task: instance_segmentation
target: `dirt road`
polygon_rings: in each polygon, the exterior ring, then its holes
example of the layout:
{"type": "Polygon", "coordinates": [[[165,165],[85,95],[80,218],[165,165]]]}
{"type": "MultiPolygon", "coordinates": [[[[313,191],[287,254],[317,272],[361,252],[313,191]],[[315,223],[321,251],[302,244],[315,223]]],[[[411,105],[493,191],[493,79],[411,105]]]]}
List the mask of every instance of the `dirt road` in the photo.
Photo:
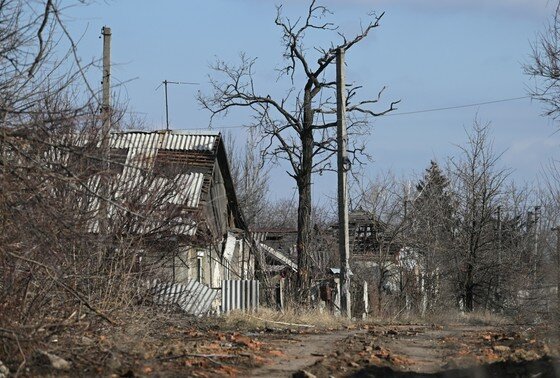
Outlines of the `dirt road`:
{"type": "Polygon", "coordinates": [[[291,377],[293,373],[303,370],[321,360],[332,353],[333,346],[341,342],[350,337],[354,337],[364,331],[338,331],[324,334],[305,334],[282,338],[273,341],[267,339],[268,343],[281,350],[282,354],[267,364],[250,372],[251,377],[291,377]]]}
{"type": "MultiPolygon", "coordinates": [[[[477,326],[462,324],[435,325],[415,324],[351,324],[332,326],[340,330],[321,329],[309,325],[286,323],[288,327],[271,326],[282,322],[274,321],[262,324],[240,320],[228,323],[218,318],[202,320],[172,313],[148,312],[136,321],[122,321],[121,326],[111,326],[95,318],[51,331],[56,337],[56,342],[47,337],[39,346],[42,353],[31,353],[38,357],[45,356],[45,352],[66,361],[69,369],[61,369],[43,358],[31,358],[20,371],[26,376],[88,376],[169,377],[185,376],[200,377],[288,377],[292,376],[343,377],[402,377],[406,376],[443,377],[447,376],[460,377],[513,376],[560,377],[560,365],[550,356],[558,354],[545,343],[546,335],[530,328],[515,326],[477,326]]],[[[8,359],[4,363],[14,373],[19,365],[8,359]]]]}
{"type": "Polygon", "coordinates": [[[505,328],[489,327],[456,324],[446,326],[424,325],[399,325],[377,326],[361,330],[353,330],[317,335],[297,335],[284,339],[270,340],[265,341],[283,353],[264,366],[249,372],[249,376],[264,377],[288,377],[299,371],[301,376],[305,376],[302,371],[321,377],[353,377],[386,376],[390,377],[415,376],[467,377],[520,376],[560,377],[560,366],[557,361],[549,357],[550,351],[545,344],[532,338],[527,334],[509,331],[505,328]]]}

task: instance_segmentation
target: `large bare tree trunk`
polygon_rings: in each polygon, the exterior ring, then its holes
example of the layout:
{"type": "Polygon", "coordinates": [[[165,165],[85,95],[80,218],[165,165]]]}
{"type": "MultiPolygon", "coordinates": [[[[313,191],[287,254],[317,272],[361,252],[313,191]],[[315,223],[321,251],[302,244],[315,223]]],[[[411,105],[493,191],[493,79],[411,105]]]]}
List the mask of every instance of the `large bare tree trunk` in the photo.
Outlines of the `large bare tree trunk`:
{"type": "Polygon", "coordinates": [[[304,127],[301,134],[302,146],[302,163],[297,182],[298,190],[298,233],[297,242],[298,266],[297,285],[300,292],[300,298],[303,303],[310,301],[310,264],[311,232],[312,228],[311,223],[312,194],[311,189],[311,180],[313,165],[313,156],[314,142],[312,125],[313,121],[313,116],[311,96],[307,87],[304,98],[304,127]]]}

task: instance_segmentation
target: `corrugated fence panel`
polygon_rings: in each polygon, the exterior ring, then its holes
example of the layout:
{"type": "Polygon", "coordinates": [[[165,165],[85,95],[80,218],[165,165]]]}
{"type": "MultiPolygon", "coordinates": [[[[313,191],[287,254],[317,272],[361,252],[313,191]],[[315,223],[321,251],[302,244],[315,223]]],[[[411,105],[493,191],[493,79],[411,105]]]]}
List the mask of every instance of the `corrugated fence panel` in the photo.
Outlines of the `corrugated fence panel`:
{"type": "Polygon", "coordinates": [[[222,312],[225,313],[235,310],[253,311],[258,310],[259,304],[259,281],[255,280],[222,280],[222,312]]]}
{"type": "Polygon", "coordinates": [[[160,282],[155,280],[150,283],[149,291],[153,296],[155,304],[166,306],[178,305],[184,311],[189,314],[197,316],[208,314],[211,310],[212,303],[217,297],[218,291],[211,288],[203,284],[193,280],[189,280],[185,285],[181,284],[175,284],[167,282],[160,282]]]}

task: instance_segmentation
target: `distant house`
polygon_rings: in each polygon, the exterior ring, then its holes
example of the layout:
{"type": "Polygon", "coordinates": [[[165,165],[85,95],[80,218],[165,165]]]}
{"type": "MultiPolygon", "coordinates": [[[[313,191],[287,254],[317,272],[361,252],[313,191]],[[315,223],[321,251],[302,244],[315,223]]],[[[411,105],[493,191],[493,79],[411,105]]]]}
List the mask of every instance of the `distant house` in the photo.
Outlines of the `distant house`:
{"type": "Polygon", "coordinates": [[[393,260],[398,254],[400,247],[396,242],[392,234],[391,226],[375,217],[371,213],[361,210],[354,210],[349,215],[349,241],[351,254],[355,260],[370,261],[382,259],[393,260]]]}
{"type": "MultiPolygon", "coordinates": [[[[358,299],[354,304],[353,311],[355,316],[360,316],[364,313],[382,315],[382,302],[387,300],[403,290],[408,283],[410,274],[415,275],[413,257],[409,248],[404,247],[400,239],[398,226],[382,221],[372,213],[361,209],[357,209],[349,213],[349,225],[350,265],[354,275],[353,280],[355,287],[354,298],[358,299]],[[367,295],[366,302],[360,299],[367,295]]],[[[338,225],[334,223],[331,228],[338,235],[338,225]]]]}
{"type": "MultiPolygon", "coordinates": [[[[127,233],[143,236],[160,258],[169,252],[161,275],[163,281],[181,283],[194,280],[214,288],[219,288],[223,279],[253,279],[255,259],[251,252],[247,229],[236,196],[222,136],[219,132],[185,130],[181,131],[133,131],[113,133],[110,139],[110,179],[105,178],[111,200],[104,210],[95,198],[87,205],[97,213],[106,212],[108,219],[124,228],[127,233]]],[[[101,173],[89,177],[89,186],[95,188],[100,186],[103,179],[101,173]]],[[[97,217],[92,224],[92,231],[99,232],[103,217],[97,217]]],[[[147,268],[155,257],[145,255],[139,266],[147,268]]]]}
{"type": "Polygon", "coordinates": [[[296,271],[298,267],[296,263],[297,259],[296,245],[297,239],[297,230],[289,228],[259,228],[251,230],[252,236],[263,253],[265,265],[264,269],[269,272],[279,272],[286,269],[296,271]]]}

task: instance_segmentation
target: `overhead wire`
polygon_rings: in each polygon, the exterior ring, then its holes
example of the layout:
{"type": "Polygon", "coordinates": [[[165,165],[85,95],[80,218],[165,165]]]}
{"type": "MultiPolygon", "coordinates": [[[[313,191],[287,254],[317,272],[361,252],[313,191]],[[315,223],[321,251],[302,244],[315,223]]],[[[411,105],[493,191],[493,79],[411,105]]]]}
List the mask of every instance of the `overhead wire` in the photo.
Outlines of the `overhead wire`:
{"type": "MultiPolygon", "coordinates": [[[[524,99],[531,98],[528,94],[527,96],[514,97],[487,101],[467,104],[451,106],[425,109],[411,111],[405,112],[391,112],[378,116],[380,117],[397,116],[417,114],[432,112],[436,112],[450,110],[474,107],[493,104],[507,102],[516,101],[524,99]]],[[[250,125],[232,125],[220,126],[212,125],[212,128],[219,129],[228,129],[250,127],[256,127],[256,125],[248,126],[250,125]]]]}
{"type": "Polygon", "coordinates": [[[483,102],[461,105],[428,109],[427,109],[396,113],[388,113],[380,116],[394,116],[415,114],[431,112],[443,111],[464,108],[473,107],[485,105],[506,102],[515,101],[528,98],[532,96],[522,96],[520,97],[508,98],[483,102]]]}

